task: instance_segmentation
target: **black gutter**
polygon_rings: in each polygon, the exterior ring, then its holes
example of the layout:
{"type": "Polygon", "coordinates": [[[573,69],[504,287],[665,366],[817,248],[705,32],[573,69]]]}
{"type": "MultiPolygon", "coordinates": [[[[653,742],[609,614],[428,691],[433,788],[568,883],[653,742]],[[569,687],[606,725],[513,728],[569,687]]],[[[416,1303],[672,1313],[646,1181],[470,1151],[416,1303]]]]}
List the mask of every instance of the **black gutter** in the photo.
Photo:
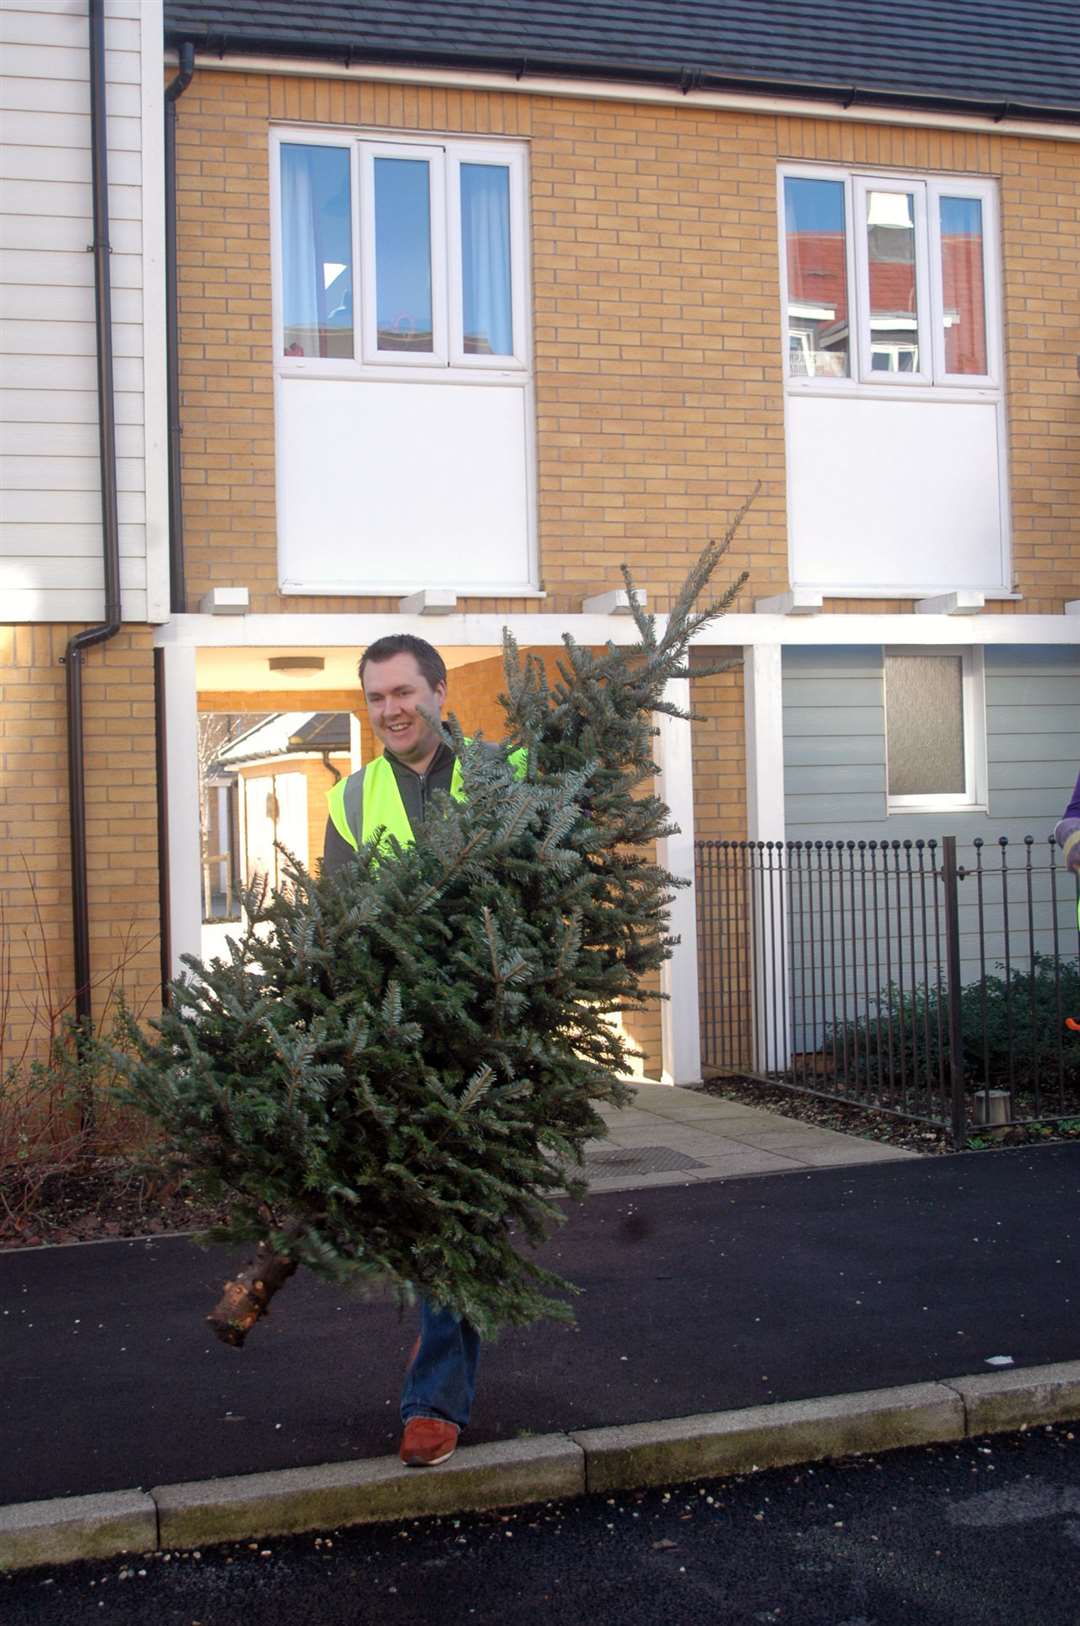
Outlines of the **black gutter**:
{"type": "MultiPolygon", "coordinates": [[[[647,84],[675,89],[684,94],[710,92],[828,101],[846,109],[857,106],[962,114],[994,120],[1015,119],[1069,123],[1080,123],[1080,106],[1066,107],[1018,101],[1006,96],[969,97],[885,88],[842,82],[764,78],[671,62],[655,66],[521,53],[472,52],[406,49],[371,45],[370,41],[314,41],[309,38],[292,40],[268,35],[228,33],[207,28],[198,42],[200,50],[209,55],[252,55],[320,60],[344,66],[348,71],[372,65],[509,74],[519,80],[552,78],[585,79],[647,84]]],[[[165,46],[176,48],[178,38],[166,29],[165,46]]]]}
{"type": "MultiPolygon", "coordinates": [[[[76,1024],[80,1045],[89,1040],[92,1013],[87,852],[82,677],[82,661],[86,649],[112,638],[120,629],[121,618],[111,304],[105,68],[104,0],[89,0],[88,8],[94,263],[100,470],[105,598],[105,621],[70,638],[64,659],[66,667],[71,873],[73,908],[76,1024]]],[[[83,1102],[83,1128],[93,1129],[93,1102],[83,1102]]]]}
{"type": "Polygon", "coordinates": [[[180,45],[178,73],[166,88],[164,107],[166,332],[168,445],[168,473],[170,608],[173,614],[186,612],[182,489],[181,430],[179,375],[176,150],[176,102],[190,84],[194,69],[194,47],[189,41],[180,45]]]}

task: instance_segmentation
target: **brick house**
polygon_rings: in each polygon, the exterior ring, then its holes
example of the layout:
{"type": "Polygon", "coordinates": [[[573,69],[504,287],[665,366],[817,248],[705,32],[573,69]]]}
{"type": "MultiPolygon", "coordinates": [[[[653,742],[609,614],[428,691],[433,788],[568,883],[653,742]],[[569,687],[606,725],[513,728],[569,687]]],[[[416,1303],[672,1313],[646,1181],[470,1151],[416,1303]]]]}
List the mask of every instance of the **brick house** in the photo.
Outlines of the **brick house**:
{"type": "MultiPolygon", "coordinates": [[[[356,715],[353,761],[369,749],[356,703],[356,653],[386,629],[421,631],[448,654],[452,705],[467,726],[494,729],[502,626],[525,647],[555,653],[564,630],[594,643],[631,636],[617,597],[623,560],[660,614],[693,558],[756,485],[760,491],[729,558],[750,580],[702,663],[730,654],[730,672],[692,684],[699,723],[665,725],[657,746],[664,791],[680,828],[665,858],[690,875],[695,835],[769,839],[1042,832],[1061,810],[1080,755],[1080,383],[1070,334],[1080,287],[1080,43],[1066,5],[1012,5],[929,14],[916,0],[827,5],[469,4],[164,0],[166,80],[173,115],[178,417],[172,444],[172,604],[136,606],[97,660],[143,686],[119,733],[145,768],[155,759],[150,683],[156,650],[162,844],[171,959],[199,943],[196,741],[198,712],[340,711],[356,715]]],[[[635,1030],[651,1076],[700,1077],[694,896],[679,897],[664,1011],[635,1030]]],[[[134,899],[90,891],[103,954],[130,902],[151,918],[159,898],[150,819],[134,899]]],[[[94,782],[97,854],[127,851],[132,807],[107,773],[94,782]]],[[[33,813],[62,891],[64,810],[60,777],[33,813]]]]}

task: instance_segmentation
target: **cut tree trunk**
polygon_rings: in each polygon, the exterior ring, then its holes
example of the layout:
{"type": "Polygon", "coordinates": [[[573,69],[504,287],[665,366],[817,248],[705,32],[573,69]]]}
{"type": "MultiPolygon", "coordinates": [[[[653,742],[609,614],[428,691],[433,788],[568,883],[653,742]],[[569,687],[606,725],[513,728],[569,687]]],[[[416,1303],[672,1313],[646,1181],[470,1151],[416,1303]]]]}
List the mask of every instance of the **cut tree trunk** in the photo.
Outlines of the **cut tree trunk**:
{"type": "Polygon", "coordinates": [[[253,1263],[225,1284],[221,1299],[206,1319],[218,1338],[233,1347],[242,1348],[247,1334],[257,1321],[268,1314],[271,1299],[297,1269],[297,1262],[287,1255],[275,1253],[265,1242],[259,1242],[253,1263]]]}

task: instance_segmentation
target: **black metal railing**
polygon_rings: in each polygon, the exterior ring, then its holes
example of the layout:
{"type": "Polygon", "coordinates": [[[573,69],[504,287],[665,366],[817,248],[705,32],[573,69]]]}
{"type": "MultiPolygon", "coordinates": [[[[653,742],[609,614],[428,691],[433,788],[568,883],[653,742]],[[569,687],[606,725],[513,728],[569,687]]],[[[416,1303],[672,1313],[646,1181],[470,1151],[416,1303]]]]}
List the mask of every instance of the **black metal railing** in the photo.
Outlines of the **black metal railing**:
{"type": "Polygon", "coordinates": [[[952,835],[937,841],[697,842],[696,871],[703,1063],[712,1070],[760,1077],[794,1090],[858,1102],[893,1114],[947,1127],[957,1146],[977,1127],[1080,1117],[1080,1036],[1066,1029],[1066,1017],[1080,1018],[1080,953],[1076,882],[1062,869],[1053,840],[959,844],[952,835]]]}

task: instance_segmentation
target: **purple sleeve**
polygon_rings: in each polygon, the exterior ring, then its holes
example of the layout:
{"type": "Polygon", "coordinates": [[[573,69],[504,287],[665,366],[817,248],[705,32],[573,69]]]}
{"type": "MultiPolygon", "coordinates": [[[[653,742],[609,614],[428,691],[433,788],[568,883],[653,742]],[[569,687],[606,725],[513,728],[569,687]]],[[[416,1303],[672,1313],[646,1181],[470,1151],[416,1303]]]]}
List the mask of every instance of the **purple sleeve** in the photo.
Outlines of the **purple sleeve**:
{"type": "Polygon", "coordinates": [[[1066,819],[1080,819],[1080,776],[1078,776],[1077,782],[1071,799],[1067,807],[1063,816],[1066,819]]]}

